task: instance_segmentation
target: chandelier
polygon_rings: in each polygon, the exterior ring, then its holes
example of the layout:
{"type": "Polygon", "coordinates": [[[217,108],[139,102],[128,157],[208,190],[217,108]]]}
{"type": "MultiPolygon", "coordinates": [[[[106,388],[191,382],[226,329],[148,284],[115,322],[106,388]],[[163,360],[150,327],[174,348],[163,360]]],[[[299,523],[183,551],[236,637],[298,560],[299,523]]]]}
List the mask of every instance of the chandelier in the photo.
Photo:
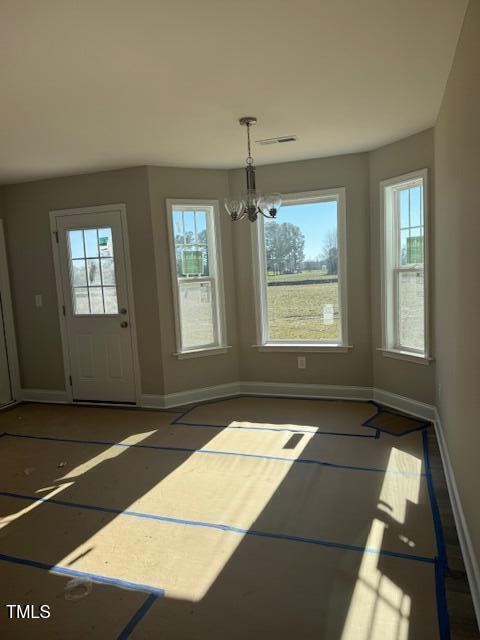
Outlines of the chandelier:
{"type": "Polygon", "coordinates": [[[242,194],[235,198],[227,197],[224,201],[226,210],[233,221],[237,221],[247,217],[251,222],[255,222],[260,214],[267,218],[272,219],[276,217],[277,212],[281,205],[281,194],[275,193],[261,195],[257,193],[255,181],[255,169],[251,152],[250,127],[258,122],[256,117],[248,116],[239,119],[239,123],[247,128],[248,153],[245,170],[246,174],[246,189],[242,194]]]}

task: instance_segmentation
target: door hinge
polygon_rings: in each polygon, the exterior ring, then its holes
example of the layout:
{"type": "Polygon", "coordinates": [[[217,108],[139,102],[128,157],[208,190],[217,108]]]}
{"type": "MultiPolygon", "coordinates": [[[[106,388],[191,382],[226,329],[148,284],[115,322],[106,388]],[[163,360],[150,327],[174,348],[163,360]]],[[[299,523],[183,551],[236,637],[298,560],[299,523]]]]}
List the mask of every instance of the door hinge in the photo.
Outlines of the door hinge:
{"type": "Polygon", "coordinates": [[[59,242],[58,231],[55,231],[53,232],[55,236],[56,242],[57,243],[59,242]]]}
{"type": "Polygon", "coordinates": [[[69,382],[70,386],[73,386],[72,376],[70,374],[69,376],[69,382]]]}
{"type": "Polygon", "coordinates": [[[64,305],[62,305],[62,310],[64,317],[66,314],[66,309],[64,305]]]}

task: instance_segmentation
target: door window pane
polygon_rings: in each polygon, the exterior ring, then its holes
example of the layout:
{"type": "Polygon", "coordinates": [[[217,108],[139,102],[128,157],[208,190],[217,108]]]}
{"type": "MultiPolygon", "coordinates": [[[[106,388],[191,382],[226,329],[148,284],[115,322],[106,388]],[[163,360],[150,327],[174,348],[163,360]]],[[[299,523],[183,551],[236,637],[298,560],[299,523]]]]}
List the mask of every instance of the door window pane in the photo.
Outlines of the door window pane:
{"type": "Polygon", "coordinates": [[[110,228],[105,228],[101,229],[98,229],[98,236],[99,252],[101,257],[113,257],[112,232],[110,228]]]}
{"type": "Polygon", "coordinates": [[[73,298],[74,314],[79,315],[90,314],[90,309],[88,292],[88,288],[84,287],[77,287],[73,289],[73,298]]]}
{"type": "Polygon", "coordinates": [[[73,259],[72,262],[72,281],[74,286],[87,286],[87,278],[85,266],[85,260],[81,259],[73,259]]]}
{"type": "Polygon", "coordinates": [[[83,232],[80,230],[69,231],[70,249],[71,259],[80,258],[84,258],[85,256],[83,237],[83,232]]]}
{"type": "Polygon", "coordinates": [[[86,257],[98,257],[98,242],[97,229],[86,229],[83,230],[85,245],[86,257]]]}
{"type": "Polygon", "coordinates": [[[87,259],[88,286],[100,286],[101,284],[100,263],[98,259],[87,259]]]}
{"type": "Polygon", "coordinates": [[[100,228],[98,229],[68,230],[67,235],[70,259],[70,279],[73,307],[75,315],[118,314],[118,307],[112,237],[112,228],[100,228]]]}
{"type": "Polygon", "coordinates": [[[102,291],[102,287],[89,287],[88,292],[89,290],[90,308],[92,314],[103,314],[104,312],[102,291]]]}
{"type": "Polygon", "coordinates": [[[113,258],[101,258],[102,279],[104,285],[115,285],[115,276],[114,263],[113,258]]]}
{"type": "Polygon", "coordinates": [[[110,314],[118,314],[118,305],[116,291],[115,287],[108,286],[103,288],[104,300],[105,309],[105,313],[110,314]]]}

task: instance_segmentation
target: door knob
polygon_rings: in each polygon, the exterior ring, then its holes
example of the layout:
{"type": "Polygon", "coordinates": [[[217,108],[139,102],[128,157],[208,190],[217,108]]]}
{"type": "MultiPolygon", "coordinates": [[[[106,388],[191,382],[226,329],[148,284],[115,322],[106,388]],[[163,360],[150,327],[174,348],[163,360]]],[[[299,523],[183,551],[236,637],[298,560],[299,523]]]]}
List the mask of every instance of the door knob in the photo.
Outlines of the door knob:
{"type": "Polygon", "coordinates": [[[120,324],[120,327],[124,328],[128,327],[128,322],[124,321],[123,320],[120,324]]]}
{"type": "Polygon", "coordinates": [[[125,308],[121,308],[120,310],[120,314],[125,315],[127,313],[127,309],[125,308]]]}

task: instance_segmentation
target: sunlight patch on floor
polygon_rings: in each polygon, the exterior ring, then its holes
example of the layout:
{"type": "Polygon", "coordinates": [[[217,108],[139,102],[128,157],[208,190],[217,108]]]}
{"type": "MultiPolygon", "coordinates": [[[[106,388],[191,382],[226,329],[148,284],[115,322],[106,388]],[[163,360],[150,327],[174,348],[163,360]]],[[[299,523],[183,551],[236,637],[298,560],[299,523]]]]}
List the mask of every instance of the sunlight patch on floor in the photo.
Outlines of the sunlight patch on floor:
{"type": "Polygon", "coordinates": [[[43,504],[41,500],[49,499],[57,495],[75,483],[70,482],[54,488],[51,492],[40,497],[38,502],[34,502],[16,512],[16,513],[0,518],[0,529],[4,528],[10,523],[25,515],[30,512],[39,507],[43,504]]]}
{"type": "Polygon", "coordinates": [[[132,445],[140,443],[157,432],[155,430],[147,432],[134,434],[120,441],[117,444],[110,447],[80,465],[72,469],[59,480],[68,480],[79,476],[90,471],[95,467],[104,462],[119,456],[123,453],[128,450],[128,446],[122,446],[125,445],[132,445]]]}
{"type": "MultiPolygon", "coordinates": [[[[210,505],[223,515],[219,523],[249,528],[261,514],[289,472],[294,459],[281,465],[268,460],[255,460],[251,467],[245,467],[249,462],[244,459],[228,460],[218,456],[207,457],[193,454],[125,509],[197,521],[212,521],[204,512],[205,505],[210,505]],[[199,511],[195,496],[191,493],[193,487],[202,501],[199,511]],[[226,463],[231,472],[226,476],[223,472],[226,463]],[[239,463],[238,474],[233,468],[239,463]],[[252,472],[255,468],[263,472],[252,472]],[[196,484],[192,486],[192,475],[196,484]],[[199,465],[202,472],[198,475],[199,465]]],[[[160,549],[154,561],[158,566],[155,575],[161,587],[166,589],[169,597],[195,602],[203,598],[231,559],[244,537],[241,533],[224,535],[221,531],[212,536],[212,531],[190,526],[171,525],[155,522],[152,526],[158,527],[160,545],[166,526],[171,527],[168,549],[160,549]],[[209,539],[201,542],[202,531],[209,531],[209,539]]],[[[105,525],[100,534],[102,540],[111,540],[111,558],[122,552],[119,531],[123,525],[120,514],[105,525]],[[114,543],[115,539],[119,541],[118,548],[114,543]]],[[[137,580],[147,574],[152,564],[152,558],[140,547],[134,549],[128,563],[137,580]]],[[[59,565],[66,565],[86,547],[98,546],[99,531],[59,561],[59,565]]],[[[208,447],[214,449],[218,446],[216,440],[221,438],[221,433],[208,442],[208,447]]],[[[307,443],[300,442],[295,454],[299,457],[307,443]]],[[[91,565],[88,570],[95,573],[97,568],[91,565]]],[[[101,460],[112,453],[108,451],[103,454],[101,460]]],[[[82,466],[73,471],[87,471],[82,466]]],[[[130,579],[128,575],[124,575],[123,579],[130,579]]]]}
{"type": "MultiPolygon", "coordinates": [[[[387,638],[398,640],[408,640],[409,620],[411,601],[410,597],[406,594],[386,576],[378,570],[379,555],[365,552],[362,558],[360,569],[354,591],[352,595],[348,613],[341,640],[383,640],[387,638]]],[[[371,548],[380,549],[382,545],[386,524],[374,518],[366,545],[371,548]]]]}
{"type": "Polygon", "coordinates": [[[394,469],[404,472],[409,475],[404,475],[396,473],[387,473],[384,478],[379,500],[377,507],[399,523],[404,524],[406,520],[407,511],[409,504],[418,504],[420,490],[422,463],[421,459],[417,457],[393,447],[391,450],[387,467],[387,471],[394,469]]]}
{"type": "MultiPolygon", "coordinates": [[[[364,552],[357,580],[350,604],[341,640],[382,640],[387,637],[397,640],[408,640],[411,597],[378,569],[380,555],[364,552]]],[[[418,504],[420,489],[422,463],[421,459],[393,447],[390,453],[387,469],[398,469],[413,475],[385,474],[377,508],[400,524],[405,524],[408,503],[418,504]]],[[[370,548],[381,549],[387,524],[376,517],[372,523],[366,546],[370,548]]],[[[414,546],[414,541],[408,540],[410,546],[414,546]]]]}

